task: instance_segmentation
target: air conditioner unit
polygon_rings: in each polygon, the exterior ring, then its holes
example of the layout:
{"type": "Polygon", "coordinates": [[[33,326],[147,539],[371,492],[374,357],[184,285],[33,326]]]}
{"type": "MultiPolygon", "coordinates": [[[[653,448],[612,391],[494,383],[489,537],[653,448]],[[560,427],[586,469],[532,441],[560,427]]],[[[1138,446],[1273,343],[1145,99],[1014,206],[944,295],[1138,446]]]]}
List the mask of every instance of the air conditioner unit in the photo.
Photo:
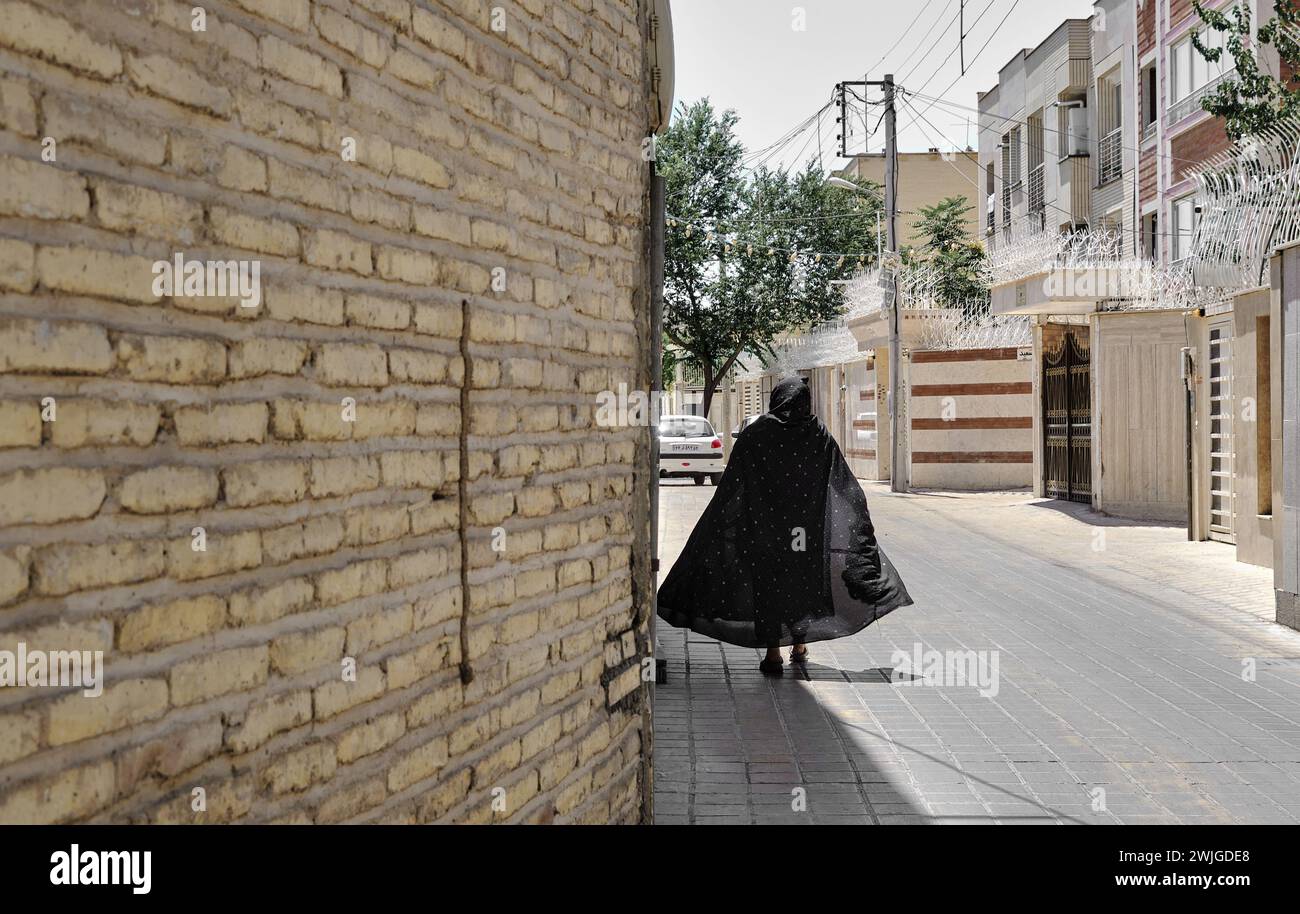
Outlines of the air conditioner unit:
{"type": "Polygon", "coordinates": [[[1067,148],[1066,155],[1071,156],[1085,156],[1089,154],[1088,147],[1089,134],[1088,123],[1088,108],[1080,106],[1067,108],[1067,148]]]}

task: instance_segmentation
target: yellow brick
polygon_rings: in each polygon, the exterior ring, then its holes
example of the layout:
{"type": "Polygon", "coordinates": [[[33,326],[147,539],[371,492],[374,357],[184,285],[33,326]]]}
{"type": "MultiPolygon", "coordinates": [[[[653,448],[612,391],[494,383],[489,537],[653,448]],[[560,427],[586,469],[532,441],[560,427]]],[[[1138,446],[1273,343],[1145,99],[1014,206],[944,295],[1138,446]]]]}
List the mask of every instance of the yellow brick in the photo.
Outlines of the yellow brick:
{"type": "Polygon", "coordinates": [[[454,774],[442,777],[436,786],[422,793],[418,816],[420,823],[430,823],[438,821],[467,796],[472,780],[472,772],[468,769],[462,769],[454,774]]]}
{"type": "Polygon", "coordinates": [[[333,270],[347,270],[363,275],[369,275],[372,271],[371,248],[370,243],[355,239],[343,233],[327,230],[306,232],[303,247],[303,256],[307,263],[333,270]]]}
{"type": "Polygon", "coordinates": [[[310,605],[314,595],[314,588],[309,579],[297,578],[267,587],[255,588],[237,592],[230,596],[229,609],[231,621],[239,625],[257,625],[264,624],[305,609],[310,605]]]}
{"type": "Polygon", "coordinates": [[[316,631],[296,633],[280,637],[271,642],[270,657],[272,668],[283,675],[289,676],[327,666],[337,667],[343,652],[346,635],[344,628],[334,627],[316,631]]]}
{"type": "Polygon", "coordinates": [[[113,369],[114,355],[105,330],[95,325],[72,322],[54,322],[15,318],[0,321],[0,372],[21,372],[101,374],[113,369]]]}
{"type": "Polygon", "coordinates": [[[344,530],[343,521],[335,516],[315,517],[306,521],[272,530],[262,531],[264,561],[270,564],[282,564],[304,556],[319,555],[333,552],[343,544],[344,530]]]}
{"type": "MultiPolygon", "coordinates": [[[[452,665],[450,639],[444,638],[429,642],[412,651],[388,657],[385,662],[389,690],[402,689],[427,677],[436,674],[452,665]]],[[[429,722],[427,717],[422,723],[429,722]]]]}
{"type": "Polygon", "coordinates": [[[234,343],[229,350],[229,376],[236,379],[271,374],[294,375],[300,371],[309,353],[308,345],[304,341],[269,338],[255,338],[234,343]]]}
{"type": "Polygon", "coordinates": [[[421,436],[449,436],[458,434],[460,430],[460,410],[458,405],[433,403],[420,405],[417,415],[416,433],[421,436]]]}
{"type": "Polygon", "coordinates": [[[349,514],[345,521],[344,542],[349,545],[365,545],[393,540],[409,532],[410,516],[405,504],[389,507],[364,508],[349,514]]]}
{"type": "Polygon", "coordinates": [[[146,188],[106,181],[97,182],[95,193],[95,213],[101,225],[119,232],[137,233],[170,240],[174,243],[192,244],[203,220],[202,204],[171,194],[163,193],[146,188]]]}
{"type": "Polygon", "coordinates": [[[310,9],[309,0],[232,0],[239,6],[252,13],[282,24],[298,31],[305,31],[310,23],[310,9]]]}
{"type": "Polygon", "coordinates": [[[272,794],[302,791],[314,784],[323,783],[333,777],[337,767],[337,760],[334,747],[331,743],[320,742],[298,749],[278,758],[262,772],[262,782],[272,794]]]}
{"type": "Polygon", "coordinates": [[[323,606],[334,605],[381,591],[386,586],[387,574],[387,564],[382,559],[363,562],[354,562],[343,568],[320,573],[316,578],[316,594],[319,604],[323,606]]]}
{"type": "Polygon", "coordinates": [[[71,220],[84,219],[89,213],[89,196],[84,178],[77,174],[63,170],[55,164],[28,160],[7,156],[0,156],[0,213],[32,218],[59,220],[71,220]]]}
{"type": "Polygon", "coordinates": [[[106,496],[106,483],[102,471],[67,468],[52,468],[36,470],[23,470],[0,477],[0,527],[21,524],[47,524],[87,518],[95,515],[106,496]]]}
{"type": "Polygon", "coordinates": [[[62,823],[86,817],[105,807],[113,798],[115,777],[113,761],[102,761],[93,764],[44,775],[34,782],[17,789],[0,799],[0,822],[17,825],[62,823]]]}
{"type": "Polygon", "coordinates": [[[390,44],[379,34],[361,27],[350,19],[326,7],[316,6],[316,23],[322,38],[329,43],[350,53],[356,58],[377,69],[383,67],[389,56],[390,44]]]}
{"type": "Polygon", "coordinates": [[[266,436],[268,417],[268,409],[265,403],[243,403],[239,404],[218,404],[207,407],[185,407],[177,410],[174,417],[178,442],[184,447],[197,447],[244,442],[262,443],[266,436]]]}
{"type": "Polygon", "coordinates": [[[309,464],[304,461],[260,461],[233,465],[221,471],[226,503],[233,507],[243,507],[271,503],[291,503],[301,500],[307,490],[307,476],[309,464]]]}
{"type": "Polygon", "coordinates": [[[0,239],[0,289],[7,289],[20,292],[29,292],[34,287],[36,278],[35,263],[35,247],[25,242],[9,239],[0,239]]]}
{"type": "Polygon", "coordinates": [[[324,343],[318,350],[314,359],[315,377],[323,384],[331,386],[349,386],[378,387],[386,385],[388,381],[387,357],[383,348],[377,345],[342,343],[324,343]]]}
{"type": "Polygon", "coordinates": [[[228,145],[223,148],[221,164],[216,174],[217,182],[227,188],[243,191],[265,191],[267,187],[267,168],[265,160],[255,153],[234,145],[228,145]]]}
{"type": "Polygon", "coordinates": [[[132,379],[176,383],[212,383],[223,379],[226,369],[226,349],[220,342],[193,338],[127,335],[119,339],[117,350],[119,365],[132,379]]]}
{"type": "Polygon", "coordinates": [[[348,211],[348,196],[345,188],[328,177],[317,172],[286,165],[275,158],[268,161],[268,185],[271,196],[290,200],[307,205],[342,213],[348,211]]]}
{"type": "Polygon", "coordinates": [[[383,694],[385,687],[384,673],[377,667],[371,666],[358,668],[356,681],[352,682],[342,680],[329,682],[317,687],[314,692],[315,719],[320,720],[327,719],[353,707],[371,700],[383,694]]]}
{"type": "Polygon", "coordinates": [[[159,54],[140,55],[130,54],[126,61],[126,72],[134,84],[155,94],[187,106],[204,110],[223,117],[229,113],[232,103],[230,92],[224,88],[212,85],[191,69],[175,60],[159,54]]]}
{"type": "Polygon", "coordinates": [[[290,223],[275,219],[260,219],[219,206],[213,206],[211,214],[211,229],[215,240],[232,247],[295,258],[299,250],[298,228],[290,223]]]}
{"type": "Polygon", "coordinates": [[[399,47],[394,52],[387,65],[388,72],[398,79],[413,85],[428,89],[435,88],[439,74],[437,69],[425,59],[405,48],[399,47]]]}
{"type": "Polygon", "coordinates": [[[40,408],[35,401],[28,402],[8,400],[0,402],[0,447],[32,447],[39,446],[41,442],[42,425],[40,408]]]}
{"type": "Polygon", "coordinates": [[[339,735],[337,742],[338,759],[341,764],[346,764],[384,749],[402,737],[405,732],[404,715],[400,712],[395,712],[380,717],[350,729],[339,735]]]}
{"type": "Polygon", "coordinates": [[[30,711],[18,711],[0,714],[0,764],[5,764],[23,758],[36,752],[40,741],[41,718],[38,713],[30,711]]]}
{"type": "Polygon", "coordinates": [[[408,728],[413,729],[426,725],[461,707],[463,702],[463,693],[461,683],[457,679],[432,689],[421,696],[407,707],[408,728]]]}
{"type": "Polygon", "coordinates": [[[226,614],[226,600],[216,595],[202,595],[149,606],[133,611],[121,620],[117,638],[117,649],[126,652],[146,651],[200,637],[222,629],[226,614]]]}
{"type": "Polygon", "coordinates": [[[41,284],[51,289],[74,294],[120,299],[133,302],[156,303],[161,297],[152,290],[155,276],[153,269],[154,261],[143,257],[79,248],[50,248],[39,248],[37,256],[37,268],[41,284]]]}
{"type": "Polygon", "coordinates": [[[461,330],[461,311],[458,306],[417,304],[413,312],[413,323],[418,332],[451,339],[459,338],[461,330]]]}
{"type": "Polygon", "coordinates": [[[311,116],[288,105],[278,103],[259,93],[249,92],[236,92],[236,104],[240,122],[247,128],[279,140],[288,141],[314,150],[320,140],[315,120],[311,116]]]}
{"type": "Polygon", "coordinates": [[[315,459],[311,460],[311,495],[316,498],[329,497],[378,488],[380,484],[380,464],[374,457],[367,456],[315,459]]]}
{"type": "Polygon", "coordinates": [[[346,313],[349,323],[389,330],[402,330],[409,326],[411,318],[411,305],[407,302],[395,299],[362,294],[349,294],[346,303],[346,313]]]}
{"type": "Polygon", "coordinates": [[[140,122],[124,118],[118,110],[89,103],[84,97],[70,99],[47,93],[41,100],[45,134],[59,138],[60,145],[82,143],[94,149],[106,152],[125,161],[138,162],[156,166],[163,163],[167,150],[167,138],[164,132],[149,128],[140,122]]]}
{"type": "Polygon", "coordinates": [[[33,588],[38,594],[61,595],[83,590],[146,580],[161,576],[166,568],[166,557],[162,542],[137,541],[99,545],[62,545],[44,548],[37,553],[33,567],[33,588]]]}
{"type": "Polygon", "coordinates": [[[388,582],[390,588],[397,589],[442,576],[449,570],[449,555],[446,547],[434,547],[394,558],[390,565],[388,582]]]}
{"type": "Polygon", "coordinates": [[[347,627],[347,639],[346,650],[349,656],[358,656],[379,645],[387,643],[408,634],[412,628],[412,608],[407,605],[368,614],[352,622],[347,627]]]}
{"type": "Polygon", "coordinates": [[[156,435],[160,419],[160,408],[150,405],[76,399],[57,402],[56,420],[50,423],[52,445],[62,448],[73,448],[97,445],[128,445],[143,446],[152,443],[156,435]]]}
{"type": "Polygon", "coordinates": [[[0,552],[0,606],[19,596],[27,590],[30,576],[28,563],[30,552],[29,547],[17,547],[7,552],[0,552]]]}
{"type": "Polygon", "coordinates": [[[438,452],[400,451],[380,454],[380,465],[385,486],[397,488],[417,488],[436,489],[443,484],[443,462],[438,452]]]}
{"type": "Polygon", "coordinates": [[[159,467],[130,474],[123,481],[117,496],[124,510],[140,514],[155,514],[189,510],[206,507],[216,503],[219,490],[219,481],[215,470],[196,467],[159,467]]]}
{"type": "Polygon", "coordinates": [[[226,742],[234,752],[241,753],[255,749],[276,734],[311,721],[312,712],[311,692],[307,690],[299,690],[271,697],[250,707],[241,724],[234,728],[226,742]]]}
{"type": "Polygon", "coordinates": [[[388,774],[388,785],[390,792],[397,793],[424,779],[431,777],[448,763],[448,739],[444,736],[434,739],[398,759],[390,768],[388,774]]]}
{"type": "Polygon", "coordinates": [[[67,744],[117,730],[160,717],[165,713],[168,707],[168,687],[163,679],[136,679],[121,682],[105,688],[99,697],[91,699],[79,693],[69,695],[54,702],[48,710],[48,741],[51,746],[67,744]]]}
{"type": "Polygon", "coordinates": [[[419,285],[433,285],[437,277],[437,264],[431,254],[412,250],[387,246],[382,246],[378,251],[375,260],[377,271],[383,278],[419,285]]]}
{"type": "Polygon", "coordinates": [[[315,89],[319,89],[339,99],[343,96],[342,78],[338,67],[318,55],[304,50],[273,35],[267,34],[260,37],[259,44],[263,68],[278,74],[291,81],[315,89]]]}
{"type": "Polygon", "coordinates": [[[387,793],[384,776],[380,776],[333,792],[320,805],[315,820],[315,824],[332,824],[345,821],[365,811],[381,805],[386,797],[387,793]]]}
{"type": "Polygon", "coordinates": [[[394,146],[393,151],[394,168],[398,175],[439,188],[447,188],[451,186],[450,176],[445,167],[435,159],[417,150],[394,146]]]}
{"type": "Polygon", "coordinates": [[[17,133],[31,137],[36,135],[37,123],[35,102],[27,85],[17,80],[0,79],[0,125],[17,133]]]}
{"type": "Polygon", "coordinates": [[[5,5],[4,15],[0,17],[0,44],[28,54],[45,58],[83,72],[104,78],[111,78],[122,72],[122,55],[113,45],[97,41],[65,20],[20,0],[12,0],[5,5]]]}
{"type": "Polygon", "coordinates": [[[265,288],[264,299],[269,316],[273,319],[283,321],[298,321],[328,325],[342,325],[344,321],[344,293],[334,290],[296,286],[273,286],[265,288]]]}
{"type": "Polygon", "coordinates": [[[216,533],[209,531],[206,538],[206,551],[198,551],[192,548],[194,541],[190,535],[174,540],[169,543],[167,568],[168,574],[177,580],[186,581],[230,573],[258,566],[262,562],[261,533],[255,530],[236,533],[216,533]]]}
{"type": "Polygon", "coordinates": [[[182,707],[232,692],[243,691],[265,684],[268,674],[269,648],[265,644],[205,654],[174,666],[170,673],[172,705],[182,707]]]}

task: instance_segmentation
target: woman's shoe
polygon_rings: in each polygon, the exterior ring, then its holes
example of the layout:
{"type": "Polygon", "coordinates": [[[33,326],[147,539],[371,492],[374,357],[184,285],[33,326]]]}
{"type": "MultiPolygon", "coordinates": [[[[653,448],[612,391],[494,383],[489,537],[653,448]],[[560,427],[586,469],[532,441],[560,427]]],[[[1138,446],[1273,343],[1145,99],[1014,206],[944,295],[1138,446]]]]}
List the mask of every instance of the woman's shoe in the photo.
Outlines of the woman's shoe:
{"type": "Polygon", "coordinates": [[[777,677],[783,676],[783,663],[780,659],[776,660],[771,660],[765,659],[760,662],[759,668],[762,674],[766,676],[777,677]]]}
{"type": "Polygon", "coordinates": [[[803,665],[807,663],[809,653],[806,647],[802,650],[797,652],[792,649],[790,656],[790,662],[793,664],[798,664],[803,665]]]}

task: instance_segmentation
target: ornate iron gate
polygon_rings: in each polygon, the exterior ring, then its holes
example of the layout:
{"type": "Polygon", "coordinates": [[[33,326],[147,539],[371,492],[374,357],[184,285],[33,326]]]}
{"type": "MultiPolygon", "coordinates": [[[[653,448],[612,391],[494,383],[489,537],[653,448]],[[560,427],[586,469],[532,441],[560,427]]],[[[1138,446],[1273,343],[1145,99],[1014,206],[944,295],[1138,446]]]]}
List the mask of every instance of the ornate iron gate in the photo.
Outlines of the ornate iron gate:
{"type": "Polygon", "coordinates": [[[1086,503],[1091,503],[1091,455],[1092,439],[1089,349],[1086,336],[1081,338],[1078,328],[1069,327],[1064,330],[1061,346],[1054,348],[1045,348],[1043,365],[1044,487],[1047,496],[1086,503]]]}

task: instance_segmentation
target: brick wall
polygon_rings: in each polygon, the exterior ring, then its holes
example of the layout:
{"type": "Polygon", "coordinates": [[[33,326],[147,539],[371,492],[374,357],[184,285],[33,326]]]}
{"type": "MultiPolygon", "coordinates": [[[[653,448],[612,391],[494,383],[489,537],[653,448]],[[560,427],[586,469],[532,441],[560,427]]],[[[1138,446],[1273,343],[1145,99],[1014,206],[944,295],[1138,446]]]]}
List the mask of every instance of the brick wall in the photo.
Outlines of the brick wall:
{"type": "Polygon", "coordinates": [[[1203,163],[1228,150],[1231,146],[1224,129],[1223,121],[1216,117],[1205,117],[1190,128],[1172,137],[1170,143],[1172,162],[1171,184],[1176,184],[1187,178],[1203,163]]]}
{"type": "Polygon", "coordinates": [[[633,821],[640,819],[647,574],[648,470],[645,431],[593,429],[597,391],[646,384],[645,232],[645,10],[630,0],[208,0],[205,30],[195,31],[191,1],[0,0],[0,650],[103,650],[106,682],[100,698],[51,687],[0,688],[0,821],[284,822],[633,821]],[[153,264],[175,257],[259,262],[262,298],[254,304],[156,287],[153,264]]]}

